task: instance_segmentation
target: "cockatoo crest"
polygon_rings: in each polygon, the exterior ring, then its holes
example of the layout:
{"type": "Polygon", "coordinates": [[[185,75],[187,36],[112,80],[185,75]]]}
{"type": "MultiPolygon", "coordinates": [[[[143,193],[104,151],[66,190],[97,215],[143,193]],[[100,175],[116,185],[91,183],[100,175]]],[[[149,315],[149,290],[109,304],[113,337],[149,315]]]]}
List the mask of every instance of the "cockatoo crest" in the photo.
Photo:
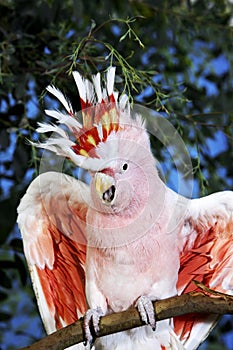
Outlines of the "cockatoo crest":
{"type": "MultiPolygon", "coordinates": [[[[144,126],[141,119],[138,115],[135,120],[131,119],[128,97],[122,94],[118,99],[118,92],[114,91],[115,67],[110,67],[106,74],[106,84],[101,88],[100,73],[92,77],[92,82],[82,77],[77,71],[72,73],[78,89],[82,110],[82,123],[79,122],[73,109],[70,102],[66,99],[62,92],[53,86],[50,86],[46,89],[57,98],[65,108],[66,113],[54,110],[45,110],[46,114],[56,119],[58,124],[63,124],[69,129],[70,133],[68,134],[61,125],[47,124],[39,123],[38,133],[53,132],[57,135],[52,136],[43,143],[34,144],[38,147],[47,149],[70,159],[77,165],[85,169],[96,171],[101,168],[103,161],[103,149],[107,147],[102,144],[111,139],[110,135],[126,131],[129,124],[131,131],[133,125],[139,126],[141,131],[144,126]],[[102,148],[101,157],[98,156],[97,148],[102,148]]],[[[112,155],[114,150],[111,151],[111,144],[107,145],[108,154],[112,155]]]]}

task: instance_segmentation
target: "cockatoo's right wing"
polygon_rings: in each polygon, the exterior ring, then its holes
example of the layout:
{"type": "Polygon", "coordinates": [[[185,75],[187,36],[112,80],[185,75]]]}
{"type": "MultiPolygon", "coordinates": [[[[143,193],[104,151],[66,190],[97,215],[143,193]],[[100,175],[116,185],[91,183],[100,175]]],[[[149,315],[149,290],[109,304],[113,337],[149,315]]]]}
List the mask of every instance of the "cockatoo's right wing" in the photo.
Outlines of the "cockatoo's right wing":
{"type": "MultiPolygon", "coordinates": [[[[225,191],[210,195],[204,198],[191,200],[184,223],[180,238],[180,268],[177,288],[179,294],[187,293],[198,289],[193,280],[199,281],[209,288],[221,292],[229,294],[233,294],[233,192],[229,191],[225,191]]],[[[205,339],[215,324],[218,317],[215,315],[206,315],[195,314],[191,315],[174,318],[175,330],[176,334],[181,338],[182,342],[187,350],[191,350],[196,349],[201,342],[205,339]]]]}
{"type": "Polygon", "coordinates": [[[43,321],[48,334],[64,326],[72,323],[85,313],[87,308],[85,294],[85,273],[86,239],[85,235],[86,227],[86,217],[88,205],[90,204],[89,186],[67,175],[54,172],[47,172],[37,177],[30,185],[18,208],[18,223],[23,239],[24,249],[41,315],[43,321]]]}

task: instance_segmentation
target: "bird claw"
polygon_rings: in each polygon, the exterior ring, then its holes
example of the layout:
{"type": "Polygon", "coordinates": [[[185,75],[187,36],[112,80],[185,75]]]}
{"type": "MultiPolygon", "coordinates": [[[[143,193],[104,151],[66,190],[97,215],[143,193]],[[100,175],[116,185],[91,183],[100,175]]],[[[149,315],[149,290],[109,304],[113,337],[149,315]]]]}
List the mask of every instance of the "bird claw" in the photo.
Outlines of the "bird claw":
{"type": "Polygon", "coordinates": [[[136,306],[141,317],[142,321],[151,326],[153,331],[155,331],[156,327],[155,313],[152,301],[146,296],[140,296],[136,303],[136,306]]]}
{"type": "Polygon", "coordinates": [[[85,335],[85,339],[86,339],[84,343],[85,346],[90,345],[90,347],[91,349],[94,343],[95,337],[98,334],[99,330],[99,325],[100,317],[103,316],[103,313],[100,307],[99,307],[95,309],[88,309],[84,316],[83,326],[85,335]]]}

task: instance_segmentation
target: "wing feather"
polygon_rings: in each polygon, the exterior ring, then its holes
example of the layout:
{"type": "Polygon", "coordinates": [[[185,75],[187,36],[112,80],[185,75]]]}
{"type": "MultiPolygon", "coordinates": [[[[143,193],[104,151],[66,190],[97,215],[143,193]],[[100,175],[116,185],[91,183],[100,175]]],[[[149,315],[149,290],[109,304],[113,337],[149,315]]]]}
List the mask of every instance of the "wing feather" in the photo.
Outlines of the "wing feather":
{"type": "MultiPolygon", "coordinates": [[[[208,287],[224,293],[233,294],[233,247],[232,243],[233,233],[233,192],[227,191],[213,194],[204,198],[192,200],[190,206],[181,234],[183,243],[180,255],[180,268],[177,288],[179,294],[198,290],[198,287],[194,284],[193,280],[198,280],[208,287]]],[[[181,339],[187,350],[191,350],[196,349],[201,342],[205,339],[215,324],[218,318],[216,315],[198,314],[191,314],[187,316],[176,317],[174,320],[175,332],[181,339]]]]}
{"type": "Polygon", "coordinates": [[[90,203],[89,192],[89,187],[83,183],[73,178],[63,174],[52,172],[48,172],[37,177],[30,185],[18,208],[18,222],[23,238],[24,249],[32,279],[33,285],[37,299],[39,308],[43,322],[48,333],[54,332],[56,330],[75,321],[84,314],[87,308],[85,294],[85,275],[86,241],[85,233],[87,208],[90,203]]]}

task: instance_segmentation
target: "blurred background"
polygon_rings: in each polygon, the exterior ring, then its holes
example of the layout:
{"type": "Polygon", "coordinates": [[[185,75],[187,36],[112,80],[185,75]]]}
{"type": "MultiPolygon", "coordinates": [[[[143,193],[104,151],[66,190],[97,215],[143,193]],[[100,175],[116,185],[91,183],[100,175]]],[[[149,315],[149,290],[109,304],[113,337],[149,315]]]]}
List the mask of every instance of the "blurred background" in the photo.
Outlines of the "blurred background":
{"type": "MultiPolygon", "coordinates": [[[[37,140],[38,136],[35,130],[38,121],[50,120],[42,113],[45,108],[59,106],[44,90],[51,82],[67,94],[76,110],[80,109],[76,88],[71,75],[72,70],[79,70],[84,76],[104,70],[111,64],[117,66],[117,77],[116,88],[127,93],[131,100],[157,111],[176,128],[186,145],[192,159],[194,182],[193,197],[233,188],[233,2],[229,0],[153,0],[110,1],[56,0],[0,0],[0,350],[16,349],[31,344],[45,335],[38,312],[23,253],[22,244],[16,223],[16,208],[28,185],[39,172],[40,153],[28,144],[27,139],[37,140]]],[[[200,349],[233,349],[233,316],[225,316],[200,349]]],[[[155,139],[151,139],[153,151],[163,171],[164,179],[170,187],[175,188],[172,175],[174,170],[166,151],[155,139]]]]}

